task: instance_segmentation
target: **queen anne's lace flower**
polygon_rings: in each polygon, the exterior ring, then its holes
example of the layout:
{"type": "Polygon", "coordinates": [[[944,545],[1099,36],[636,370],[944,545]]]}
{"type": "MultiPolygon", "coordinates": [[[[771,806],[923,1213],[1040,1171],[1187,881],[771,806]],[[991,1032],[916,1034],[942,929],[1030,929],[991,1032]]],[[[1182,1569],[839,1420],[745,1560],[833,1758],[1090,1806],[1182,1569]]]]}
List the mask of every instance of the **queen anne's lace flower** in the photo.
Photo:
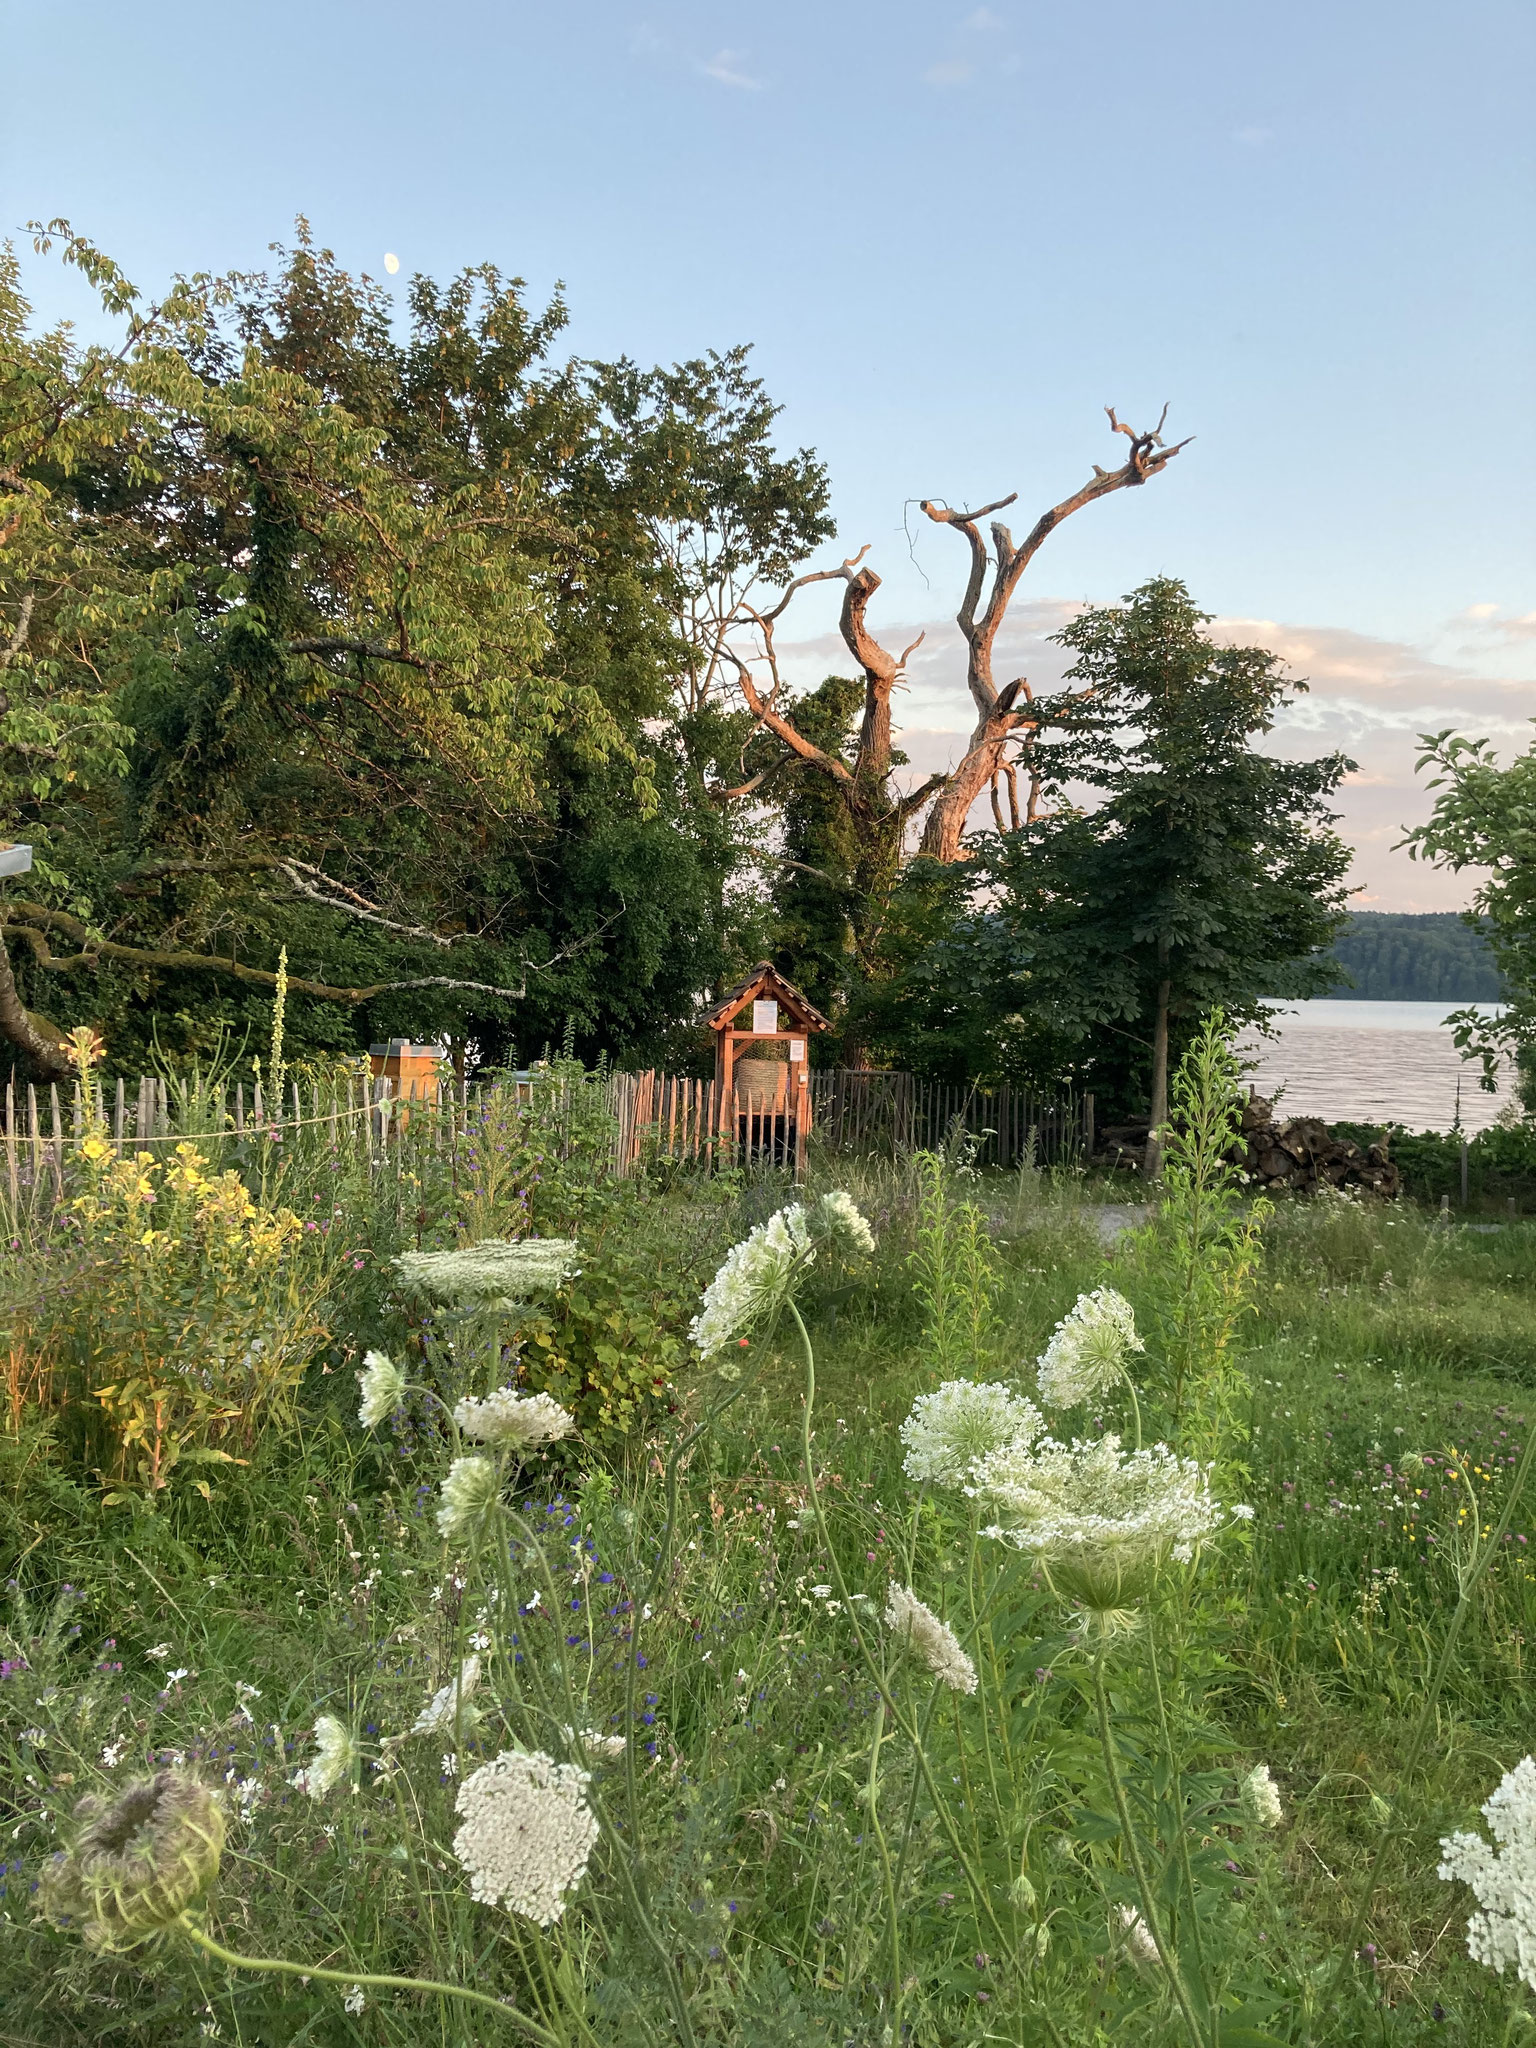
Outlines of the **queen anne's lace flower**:
{"type": "Polygon", "coordinates": [[[978,1679],[974,1663],[962,1649],[953,1632],[906,1587],[893,1583],[890,1588],[884,1618],[893,1636],[902,1641],[944,1684],[955,1690],[969,1694],[977,1691],[978,1679]]]}
{"type": "Polygon", "coordinates": [[[1525,1985],[1536,1990],[1536,1761],[1528,1755],[1507,1774],[1481,1809],[1492,1830],[1497,1847],[1472,1832],[1459,1832],[1443,1839],[1439,1878],[1466,1882],[1481,1908],[1467,1922],[1468,1955],[1502,1975],[1511,1964],[1525,1985]]]}
{"type": "Polygon", "coordinates": [[[1072,1310],[1059,1323],[1037,1366],[1040,1397],[1048,1407],[1065,1408],[1077,1405],[1124,1376],[1127,1355],[1146,1349],[1136,1332],[1131,1305],[1114,1289],[1104,1288],[1080,1295],[1072,1310]]]}
{"type": "Polygon", "coordinates": [[[701,1310],[690,1325],[690,1335],[701,1356],[710,1357],[772,1313],[785,1299],[797,1270],[812,1263],[816,1255],[804,1205],[796,1203],[783,1208],[732,1249],[703,1294],[701,1310]]]}
{"type": "Polygon", "coordinates": [[[322,1798],[345,1776],[350,1775],[358,1756],[358,1746],[352,1731],[335,1715],[321,1714],[314,1725],[316,1752],[312,1761],[298,1772],[292,1781],[295,1787],[316,1799],[322,1798]]]}
{"type": "Polygon", "coordinates": [[[978,1462],[969,1492],[994,1510],[999,1520],[985,1532],[1033,1555],[1058,1592],[1101,1616],[1136,1605],[1167,1560],[1188,1561],[1197,1545],[1221,1523],[1224,1511],[1209,1493],[1209,1470],[1161,1445],[1124,1455],[1114,1433],[1097,1440],[1064,1445],[1048,1437],[1033,1447],[1016,1443],[978,1462]]]}
{"type": "Polygon", "coordinates": [[[74,1810],[80,1829],[70,1849],[54,1857],[44,1870],[40,1886],[40,1908],[53,1923],[78,1932],[92,1948],[108,1952],[126,1949],[151,1938],[176,1921],[217,1873],[225,1837],[225,1822],[213,1794],[196,1780],[168,1770],[131,1786],[112,1802],[88,1795],[74,1810]]]}
{"type": "Polygon", "coordinates": [[[829,1191],[821,1196],[809,1211],[809,1224],[813,1236],[838,1243],[841,1248],[868,1255],[874,1251],[875,1239],[869,1224],[852,1199],[845,1191],[829,1191]]]}
{"type": "Polygon", "coordinates": [[[401,1403],[406,1384],[403,1372],[388,1356],[376,1350],[365,1353],[363,1371],[358,1375],[362,1397],[358,1418],[365,1428],[374,1428],[388,1418],[401,1403]]]}
{"type": "Polygon", "coordinates": [[[437,1691],[412,1724],[410,1734],[433,1733],[452,1729],[458,1724],[468,1727],[478,1715],[478,1710],[468,1704],[481,1676],[481,1660],[477,1654],[462,1661],[458,1675],[437,1691]]]}
{"type": "Polygon", "coordinates": [[[451,1541],[470,1534],[499,1496],[499,1484],[495,1467],[489,1458],[476,1454],[454,1459],[442,1484],[436,1520],[440,1533],[451,1541]]]}
{"type": "Polygon", "coordinates": [[[1267,1764],[1259,1763],[1243,1780],[1241,1793],[1242,1803],[1251,1820],[1258,1826],[1272,1828],[1279,1825],[1284,1815],[1279,1791],[1273,1781],[1267,1764]]]}
{"type": "Polygon", "coordinates": [[[512,1306],[556,1293],[573,1271],[579,1248],[573,1241],[531,1238],[515,1241],[487,1239],[466,1248],[401,1254],[394,1262],[408,1286],[437,1300],[460,1307],[512,1306]]]}
{"type": "Polygon", "coordinates": [[[574,1744],[579,1741],[586,1754],[590,1757],[607,1761],[614,1761],[623,1754],[627,1739],[621,1735],[590,1729],[577,1731],[567,1724],[562,1731],[567,1741],[574,1744]]]}
{"type": "Polygon", "coordinates": [[[600,1829],[584,1797],[591,1775],[573,1765],[557,1763],[542,1752],[511,1751],[476,1769],[461,1785],[455,1806],[463,1821],[453,1840],[453,1851],[470,1875],[472,1897],[487,1904],[500,1903],[546,1927],[561,1918],[570,1892],[583,1876],[600,1829]]]}
{"type": "Polygon", "coordinates": [[[1156,1966],[1160,1961],[1160,1954],[1156,1940],[1138,1912],[1126,1905],[1118,1907],[1118,1915],[1127,1951],[1137,1966],[1156,1966]]]}
{"type": "Polygon", "coordinates": [[[900,1436],[906,1447],[904,1470],[913,1481],[951,1486],[963,1485],[976,1461],[1015,1443],[1028,1444],[1043,1428],[1042,1418],[1032,1402],[1000,1383],[955,1380],[917,1398],[910,1414],[900,1427],[900,1436]]]}
{"type": "Polygon", "coordinates": [[[576,1426],[570,1414],[547,1392],[522,1397],[511,1389],[502,1388],[483,1398],[465,1397],[454,1406],[454,1419],[461,1432],[472,1439],[520,1450],[529,1450],[568,1437],[576,1426]]]}

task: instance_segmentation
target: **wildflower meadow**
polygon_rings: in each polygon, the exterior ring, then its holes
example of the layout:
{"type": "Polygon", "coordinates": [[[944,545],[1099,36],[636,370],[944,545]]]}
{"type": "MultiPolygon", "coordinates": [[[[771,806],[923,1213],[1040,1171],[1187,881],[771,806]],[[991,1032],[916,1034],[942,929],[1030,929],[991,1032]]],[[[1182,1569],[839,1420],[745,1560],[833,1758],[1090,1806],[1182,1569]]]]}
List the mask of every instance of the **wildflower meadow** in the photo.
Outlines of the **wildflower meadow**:
{"type": "Polygon", "coordinates": [[[805,1183],[772,1166],[616,1172],[602,1082],[564,1061],[409,1114],[224,1127],[189,1082],[173,1138],[136,1152],[95,1111],[98,1047],[82,1045],[70,1132],[7,1209],[0,1742],[5,1767],[0,2036],[7,2044],[484,2044],[484,2048],[940,2048],[973,2043],[1205,2048],[1441,2043],[1506,2048],[1536,2039],[1536,1739],[1524,1662],[1536,1625],[1529,1413],[1536,1344],[1536,1227],[1513,1218],[1480,1227],[1369,1197],[1259,1201],[1224,1157],[1242,1096],[1237,1064],[1213,1021],[1177,1073],[1161,1189],[1143,1208],[1076,1165],[982,1174],[960,1141],[941,1152],[813,1153],[805,1183]]]}

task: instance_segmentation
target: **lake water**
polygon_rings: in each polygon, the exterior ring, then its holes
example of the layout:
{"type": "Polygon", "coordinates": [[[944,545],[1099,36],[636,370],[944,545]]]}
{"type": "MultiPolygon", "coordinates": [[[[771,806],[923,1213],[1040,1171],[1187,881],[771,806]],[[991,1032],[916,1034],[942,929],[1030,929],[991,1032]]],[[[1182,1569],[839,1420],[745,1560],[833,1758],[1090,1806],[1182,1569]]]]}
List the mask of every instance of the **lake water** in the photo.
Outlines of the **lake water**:
{"type": "Polygon", "coordinates": [[[1248,1078],[1264,1097],[1282,1091],[1282,1108],[1290,1114],[1312,1114],[1329,1121],[1392,1122],[1411,1130],[1450,1130],[1457,1112],[1458,1086],[1462,1127],[1472,1133],[1493,1123],[1509,1098],[1504,1074],[1498,1094],[1488,1095],[1480,1087],[1481,1066],[1463,1062],[1443,1018],[1463,1005],[1450,1003],[1343,1000],[1314,1000],[1280,1005],[1272,1040],[1249,1034],[1239,1048],[1253,1066],[1248,1078]]]}

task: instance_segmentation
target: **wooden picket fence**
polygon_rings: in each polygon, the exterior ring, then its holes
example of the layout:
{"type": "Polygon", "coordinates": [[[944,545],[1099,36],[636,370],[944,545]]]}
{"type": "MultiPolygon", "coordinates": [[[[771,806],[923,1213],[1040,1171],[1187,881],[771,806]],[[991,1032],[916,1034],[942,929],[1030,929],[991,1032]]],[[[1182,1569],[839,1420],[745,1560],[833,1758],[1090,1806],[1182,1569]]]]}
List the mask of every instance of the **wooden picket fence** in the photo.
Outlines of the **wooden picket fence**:
{"type": "MultiPolygon", "coordinates": [[[[157,1075],[94,1085],[94,1119],[88,1118],[81,1088],[5,1085],[0,1210],[13,1230],[64,1199],[66,1152],[93,1119],[118,1151],[163,1151],[189,1139],[234,1162],[264,1144],[319,1145],[329,1154],[351,1153],[373,1173],[404,1170],[414,1154],[450,1154],[478,1121],[486,1092],[500,1089],[529,1102],[539,1086],[561,1090],[551,1125],[559,1146],[562,1103],[573,1108],[576,1088],[602,1092],[589,1106],[611,1121],[611,1167],[624,1175],[661,1160],[706,1174],[722,1166],[773,1168],[804,1174],[808,1138],[787,1097],[788,1067],[774,1097],[722,1101],[718,1083],[652,1071],[573,1078],[527,1076],[468,1085],[445,1081],[398,1098],[391,1080],[347,1077],[283,1087],[280,1105],[258,1085],[237,1084],[194,1098],[157,1075]]],[[[896,1153],[953,1145],[963,1133],[978,1165],[1011,1168],[1025,1162],[1052,1163],[1092,1153],[1094,1098],[1048,1100],[1017,1089],[959,1088],[923,1083],[901,1073],[831,1070],[811,1076],[812,1123],[818,1144],[836,1153],[896,1153]]]]}
{"type": "MultiPolygon", "coordinates": [[[[1046,1098],[1006,1086],[993,1089],[924,1083],[909,1074],[858,1070],[813,1071],[810,1090],[816,1141],[836,1153],[895,1153],[942,1148],[963,1134],[978,1165],[1013,1169],[1026,1161],[1050,1165],[1091,1154],[1094,1143],[1094,1097],[1046,1098]]],[[[615,1164],[624,1173],[653,1158],[709,1169],[718,1164],[803,1165],[806,1138],[788,1112],[786,1067],[776,1101],[722,1104],[718,1083],[649,1072],[613,1076],[609,1101],[616,1119],[615,1164]]]]}

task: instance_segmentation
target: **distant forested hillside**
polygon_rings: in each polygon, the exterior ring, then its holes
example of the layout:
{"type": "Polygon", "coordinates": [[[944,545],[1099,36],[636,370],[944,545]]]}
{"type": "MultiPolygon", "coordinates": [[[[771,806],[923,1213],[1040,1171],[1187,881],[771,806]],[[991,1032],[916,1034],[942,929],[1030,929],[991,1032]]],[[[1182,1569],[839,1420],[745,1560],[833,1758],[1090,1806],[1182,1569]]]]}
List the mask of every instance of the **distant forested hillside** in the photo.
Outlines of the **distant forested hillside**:
{"type": "Polygon", "coordinates": [[[1470,1002],[1500,1000],[1504,991],[1490,949],[1481,934],[1464,923],[1458,913],[1409,914],[1354,912],[1332,951],[1349,978],[1331,993],[1337,998],[1470,1002]]]}

